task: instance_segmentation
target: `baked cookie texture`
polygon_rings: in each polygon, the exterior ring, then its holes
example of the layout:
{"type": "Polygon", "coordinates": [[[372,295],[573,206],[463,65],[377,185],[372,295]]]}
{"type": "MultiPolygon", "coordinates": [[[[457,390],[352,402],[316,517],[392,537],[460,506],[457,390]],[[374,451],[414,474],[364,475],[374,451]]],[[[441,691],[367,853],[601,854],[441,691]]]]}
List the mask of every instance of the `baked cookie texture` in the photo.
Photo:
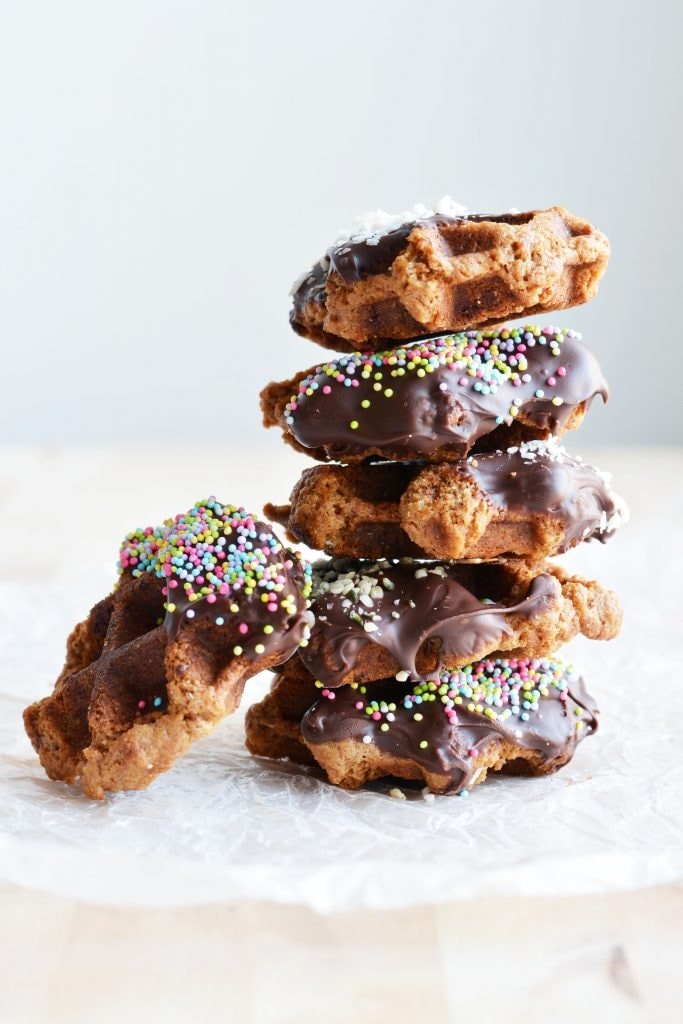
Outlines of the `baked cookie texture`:
{"type": "Polygon", "coordinates": [[[314,563],[311,610],[316,618],[307,644],[298,655],[313,677],[331,688],[353,682],[362,683],[397,675],[413,680],[430,676],[444,668],[451,670],[495,652],[512,652],[532,657],[549,655],[580,632],[588,638],[606,640],[617,636],[623,615],[618,597],[595,582],[571,576],[553,564],[531,565],[522,560],[448,563],[387,560],[375,563],[344,559],[314,563]]]}
{"type": "Polygon", "coordinates": [[[471,452],[503,450],[523,442],[559,436],[578,426],[597,394],[607,400],[608,389],[598,363],[576,332],[529,325],[518,328],[479,332],[473,331],[417,341],[395,349],[337,357],[283,382],[270,383],[260,394],[265,426],[278,426],[288,444],[320,461],[335,461],[347,464],[369,461],[459,461],[471,452]]]}
{"type": "Polygon", "coordinates": [[[305,470],[291,493],[289,505],[265,505],[265,516],[285,527],[290,538],[331,555],[371,559],[411,557],[445,559],[491,559],[520,556],[535,562],[564,552],[588,539],[608,540],[628,517],[624,501],[612,491],[608,476],[567,452],[553,440],[526,443],[503,452],[487,453],[454,463],[427,464],[416,462],[318,466],[305,470]]]}
{"type": "Polygon", "coordinates": [[[381,680],[367,685],[355,684],[332,690],[302,674],[296,657],[276,675],[267,698],[249,709],[246,725],[248,750],[258,756],[285,758],[304,765],[318,764],[331,782],[346,789],[356,789],[367,782],[388,777],[421,782],[433,793],[459,793],[485,780],[488,772],[521,775],[545,775],[556,771],[571,759],[579,742],[598,728],[597,708],[578,673],[568,663],[552,658],[541,659],[492,657],[416,683],[381,680]]]}
{"type": "Polygon", "coordinates": [[[237,707],[246,681],[256,673],[283,663],[305,641],[309,631],[310,567],[281,544],[267,526],[235,506],[223,506],[211,497],[159,527],[135,531],[127,536],[120,551],[120,580],[114,592],[98,603],[68,638],[65,665],[51,695],[25,709],[25,728],[49,778],[70,783],[79,780],[85,795],[101,800],[106,792],[144,788],[237,707]]]}
{"type": "Polygon", "coordinates": [[[431,334],[486,327],[509,320],[560,310],[585,303],[597,293],[598,283],[607,266],[610,250],[608,239],[590,223],[558,206],[549,209],[490,216],[425,212],[387,231],[367,229],[335,244],[294,287],[290,323],[296,332],[331,349],[343,352],[390,347],[389,343],[431,334]]]}

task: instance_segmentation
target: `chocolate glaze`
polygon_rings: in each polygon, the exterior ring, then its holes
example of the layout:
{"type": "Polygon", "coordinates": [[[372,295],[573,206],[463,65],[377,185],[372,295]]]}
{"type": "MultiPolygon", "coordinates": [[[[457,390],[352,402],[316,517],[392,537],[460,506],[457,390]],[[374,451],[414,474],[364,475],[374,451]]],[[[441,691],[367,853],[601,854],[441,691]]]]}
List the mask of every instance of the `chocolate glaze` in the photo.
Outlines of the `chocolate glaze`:
{"type": "Polygon", "coordinates": [[[503,509],[552,517],[562,524],[565,537],[557,553],[566,551],[583,540],[598,538],[603,543],[614,533],[625,513],[625,506],[617,502],[604,474],[553,444],[531,442],[519,448],[471,457],[459,467],[459,471],[473,478],[487,498],[495,505],[503,509]]]}
{"type": "MultiPolygon", "coordinates": [[[[501,721],[470,710],[463,704],[456,707],[456,721],[444,713],[444,705],[438,700],[422,704],[409,710],[402,705],[404,695],[413,691],[409,683],[400,684],[394,679],[368,684],[364,687],[363,702],[393,702],[398,707],[388,730],[382,732],[381,723],[356,706],[359,699],[359,690],[348,685],[335,690],[333,700],[324,697],[318,700],[303,717],[301,728],[303,739],[312,745],[349,740],[371,743],[389,754],[415,762],[428,771],[450,778],[445,792],[458,793],[472,782],[477,771],[477,757],[498,736],[520,748],[536,751],[550,771],[570,759],[579,740],[597,729],[597,709],[581,678],[568,670],[563,677],[569,686],[564,696],[557,686],[549,685],[547,696],[540,696],[538,711],[530,712],[527,722],[516,715],[501,721]],[[414,720],[415,710],[421,714],[421,721],[414,720]],[[578,721],[584,722],[580,731],[576,726],[578,721]],[[420,741],[426,741],[426,747],[420,747],[420,741]]],[[[524,770],[522,760],[511,764],[509,770],[524,770]]]]}
{"type": "Polygon", "coordinates": [[[393,392],[390,398],[373,390],[373,379],[358,378],[358,387],[345,387],[321,370],[313,379],[318,388],[309,395],[298,396],[298,406],[287,428],[302,446],[312,449],[323,449],[328,459],[341,461],[365,456],[370,448],[373,456],[397,460],[423,458],[444,447],[457,458],[466,455],[479,439],[492,432],[502,423],[508,426],[515,422],[509,411],[512,403],[519,409],[520,420],[547,435],[561,432],[577,406],[588,406],[598,393],[607,401],[607,386],[595,356],[576,338],[566,336],[561,345],[560,356],[554,356],[547,344],[538,343],[526,350],[528,381],[515,386],[507,382],[487,394],[459,384],[462,374],[444,364],[422,378],[411,372],[396,378],[385,377],[393,392]],[[360,407],[364,399],[372,401],[368,410],[360,407]],[[565,376],[556,376],[560,365],[566,369],[565,376]],[[546,380],[552,377],[556,383],[550,388],[546,380]],[[553,397],[562,400],[562,405],[552,404],[553,397]],[[331,393],[323,394],[323,386],[331,387],[331,393]],[[539,389],[545,391],[542,398],[535,395],[539,389]]]}
{"type": "MultiPolygon", "coordinates": [[[[308,634],[312,620],[307,601],[303,596],[304,574],[300,560],[290,551],[292,566],[284,571],[284,588],[278,595],[276,612],[269,612],[261,598],[263,592],[257,589],[253,596],[247,596],[236,588],[227,596],[215,594],[215,601],[209,601],[206,597],[190,602],[189,598],[180,586],[173,591],[174,610],[165,612],[164,626],[173,639],[185,631],[200,623],[204,629],[211,628],[217,631],[217,638],[224,640],[226,652],[231,653],[237,643],[242,649],[241,657],[249,661],[267,657],[271,665],[284,662],[293,654],[308,634]],[[290,611],[283,607],[283,600],[290,596],[294,605],[288,603],[290,611]],[[247,632],[239,632],[239,625],[247,625],[247,632]],[[265,634],[263,626],[272,626],[272,631],[265,634]],[[230,611],[233,605],[238,605],[239,611],[230,611]],[[262,646],[263,650],[255,651],[256,645],[262,646]],[[279,661],[272,660],[277,654],[279,661]]],[[[255,526],[256,532],[270,532],[269,525],[256,521],[255,526]]],[[[282,549],[276,556],[278,560],[286,557],[287,549],[282,549]]]]}
{"type": "Polygon", "coordinates": [[[419,651],[428,650],[436,655],[438,666],[478,656],[485,650],[495,650],[502,638],[510,633],[506,617],[513,613],[531,619],[544,612],[560,590],[559,582],[547,574],[537,575],[522,601],[486,603],[462,582],[469,571],[447,562],[414,562],[410,559],[365,563],[345,558],[314,564],[312,610],[316,620],[309,643],[298,652],[302,662],[313,675],[331,687],[339,686],[354,668],[361,653],[369,645],[379,645],[391,654],[402,671],[407,671],[413,679],[419,678],[416,662],[419,651]],[[346,594],[329,592],[328,585],[350,573],[354,575],[354,588],[346,594]],[[365,577],[383,590],[381,596],[358,596],[365,577]]]}

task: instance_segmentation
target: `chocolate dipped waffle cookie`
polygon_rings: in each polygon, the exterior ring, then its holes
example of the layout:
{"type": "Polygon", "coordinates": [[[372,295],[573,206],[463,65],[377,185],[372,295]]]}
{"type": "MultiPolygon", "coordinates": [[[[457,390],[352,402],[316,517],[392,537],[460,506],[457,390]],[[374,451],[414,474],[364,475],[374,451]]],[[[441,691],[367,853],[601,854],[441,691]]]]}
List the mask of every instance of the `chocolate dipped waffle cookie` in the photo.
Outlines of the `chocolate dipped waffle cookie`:
{"type": "Polygon", "coordinates": [[[369,216],[342,235],[318,262],[294,285],[290,323],[297,333],[337,351],[384,349],[394,342],[430,334],[485,327],[508,320],[564,309],[584,303],[596,294],[598,283],[607,266],[610,249],[606,237],[586,221],[561,208],[497,215],[474,215],[445,198],[434,211],[421,207],[395,217],[381,213],[369,216]]]}
{"type": "Polygon", "coordinates": [[[285,527],[290,538],[331,555],[375,559],[406,556],[445,559],[491,559],[520,556],[535,562],[564,552],[585,540],[608,540],[627,518],[624,501],[611,490],[609,477],[566,451],[553,440],[528,442],[501,452],[484,453],[456,462],[435,463],[405,462],[318,466],[305,470],[291,494],[289,505],[265,505],[266,516],[285,527]]]}
{"type": "Polygon", "coordinates": [[[418,682],[385,680],[330,689],[303,674],[295,658],[276,675],[270,692],[262,702],[250,708],[247,717],[247,746],[255,756],[286,758],[303,765],[318,764],[331,783],[353,790],[368,782],[389,777],[422,782],[432,793],[445,794],[464,792],[493,773],[546,776],[570,761],[579,742],[597,729],[597,709],[577,671],[557,658],[491,657],[418,682]]]}
{"type": "Polygon", "coordinates": [[[383,460],[459,461],[471,452],[504,450],[524,442],[558,436],[579,426],[596,394],[607,400],[607,386],[595,356],[583,345],[577,332],[531,326],[490,331],[476,331],[415,341],[400,348],[340,356],[283,382],[270,383],[260,394],[265,426],[279,426],[286,443],[318,460],[350,463],[383,460]]]}
{"type": "Polygon", "coordinates": [[[128,534],[120,550],[118,586],[73,631],[67,643],[66,663],[51,695],[25,709],[25,727],[49,778],[71,783],[78,779],[86,795],[100,800],[107,791],[142,789],[238,706],[245,683],[252,675],[285,662],[307,638],[309,631],[310,566],[282,545],[270,528],[237,506],[223,505],[211,497],[163,524],[128,534]]]}
{"type": "Polygon", "coordinates": [[[428,676],[444,668],[452,670],[494,652],[524,651],[527,656],[546,656],[579,633],[594,639],[610,639],[618,633],[621,623],[621,607],[617,596],[594,582],[570,576],[553,564],[530,565],[521,560],[478,562],[419,562],[408,559],[373,562],[341,559],[314,563],[311,609],[316,619],[308,643],[299,653],[302,662],[314,678],[331,687],[395,676],[414,679],[428,676]]]}

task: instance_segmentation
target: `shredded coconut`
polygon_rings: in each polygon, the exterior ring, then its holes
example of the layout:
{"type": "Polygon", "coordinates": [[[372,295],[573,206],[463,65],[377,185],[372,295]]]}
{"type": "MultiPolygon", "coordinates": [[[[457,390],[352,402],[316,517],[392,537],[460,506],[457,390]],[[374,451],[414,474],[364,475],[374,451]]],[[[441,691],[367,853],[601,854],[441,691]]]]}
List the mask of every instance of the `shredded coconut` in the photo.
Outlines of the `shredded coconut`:
{"type": "Polygon", "coordinates": [[[467,216],[468,211],[466,207],[456,202],[449,196],[445,196],[431,209],[418,202],[412,209],[398,214],[391,214],[383,210],[376,210],[355,218],[350,228],[340,229],[335,245],[350,241],[365,241],[370,245],[376,245],[381,237],[391,231],[399,228],[405,224],[422,221],[437,215],[455,217],[467,216]]]}

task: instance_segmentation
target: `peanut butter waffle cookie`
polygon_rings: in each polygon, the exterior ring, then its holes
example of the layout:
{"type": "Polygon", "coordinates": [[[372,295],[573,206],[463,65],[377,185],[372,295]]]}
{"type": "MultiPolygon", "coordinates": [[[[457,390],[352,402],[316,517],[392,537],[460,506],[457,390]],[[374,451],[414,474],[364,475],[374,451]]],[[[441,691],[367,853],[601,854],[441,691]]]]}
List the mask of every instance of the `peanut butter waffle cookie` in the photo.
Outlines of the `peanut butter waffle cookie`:
{"type": "Polygon", "coordinates": [[[486,327],[509,320],[564,309],[585,303],[596,294],[598,283],[607,266],[610,250],[607,238],[591,224],[561,208],[489,216],[469,214],[446,200],[434,211],[422,207],[394,218],[374,215],[337,241],[293,288],[292,328],[302,335],[338,352],[391,347],[389,343],[431,334],[486,327]]]}
{"type": "Polygon", "coordinates": [[[107,791],[142,789],[238,706],[246,681],[256,673],[282,663],[305,641],[309,631],[310,567],[281,544],[268,526],[236,506],[223,506],[211,497],[161,526],[133,532],[127,536],[120,551],[120,581],[112,594],[100,602],[68,638],[66,663],[51,695],[25,709],[25,727],[49,778],[71,783],[78,779],[85,794],[100,800],[107,791]]]}
{"type": "Polygon", "coordinates": [[[564,552],[585,540],[608,540],[628,516],[624,501],[611,490],[609,477],[566,451],[553,440],[528,442],[503,452],[480,454],[457,463],[391,463],[316,466],[304,471],[285,506],[265,505],[265,516],[285,527],[292,539],[331,555],[374,559],[407,556],[444,559],[493,559],[503,557],[524,557],[535,562],[564,552]]]}

